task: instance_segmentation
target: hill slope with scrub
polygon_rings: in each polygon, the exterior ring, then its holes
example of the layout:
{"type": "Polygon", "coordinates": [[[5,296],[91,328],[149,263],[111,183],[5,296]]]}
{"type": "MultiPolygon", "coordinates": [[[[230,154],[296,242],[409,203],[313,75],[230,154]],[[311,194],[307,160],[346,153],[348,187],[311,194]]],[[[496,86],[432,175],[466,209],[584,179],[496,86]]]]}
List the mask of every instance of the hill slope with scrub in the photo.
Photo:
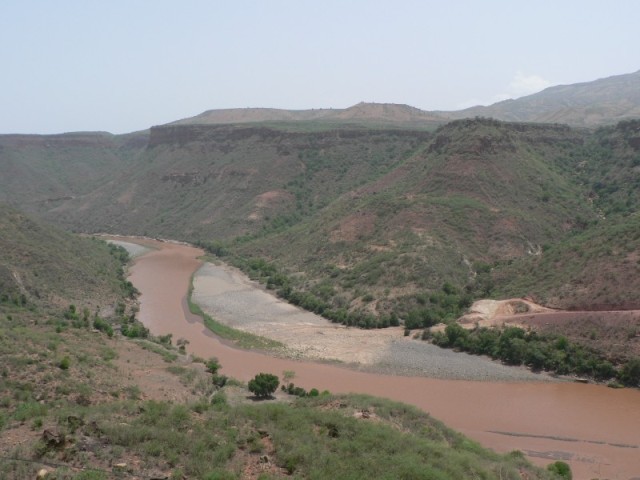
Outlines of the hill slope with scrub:
{"type": "Polygon", "coordinates": [[[571,243],[574,250],[587,252],[600,241],[616,243],[616,237],[597,235],[617,226],[628,230],[638,206],[638,121],[628,121],[592,132],[559,125],[505,123],[487,119],[457,120],[432,132],[417,130],[340,128],[327,131],[292,131],[252,125],[173,125],[151,128],[148,144],[125,166],[99,187],[51,205],[38,213],[68,228],[90,232],[112,232],[173,238],[198,243],[217,253],[231,254],[238,267],[259,259],[269,265],[270,273],[257,272],[267,283],[276,271],[279,278],[270,282],[289,296],[288,286],[306,296],[297,303],[354,313],[363,318],[408,315],[412,312],[437,311],[436,319],[458,315],[473,298],[503,294],[526,295],[561,308],[632,307],[636,285],[633,256],[638,244],[632,237],[625,247],[629,257],[614,256],[614,249],[603,248],[596,260],[553,271],[555,278],[543,275],[547,259],[571,243]],[[604,292],[596,283],[584,281],[584,288],[551,300],[544,292],[572,290],[598,264],[608,271],[627,271],[626,280],[604,292]],[[451,286],[448,299],[438,298],[446,284],[451,286]]]}
{"type": "MultiPolygon", "coordinates": [[[[339,316],[355,314],[357,323],[378,324],[379,319],[434,314],[430,321],[457,316],[473,298],[506,295],[525,296],[561,308],[637,308],[637,240],[632,233],[640,199],[640,121],[630,120],[592,130],[559,124],[509,123],[483,118],[457,120],[434,128],[443,115],[430,115],[406,105],[360,104],[344,110],[325,109],[293,112],[270,109],[217,110],[131,135],[85,134],[0,137],[0,162],[13,173],[2,177],[5,200],[71,230],[158,236],[194,242],[220,254],[302,306],[339,316]],[[624,232],[624,243],[610,232],[624,232]]],[[[635,96],[624,94],[637,83],[638,73],[553,89],[514,102],[550,106],[544,99],[551,95],[555,104],[592,100],[592,109],[602,109],[605,124],[634,114],[635,96]],[[630,106],[624,115],[606,109],[625,96],[630,106]]],[[[504,118],[541,120],[534,115],[504,118]]],[[[546,120],[565,121],[561,115],[546,120]]]]}
{"type": "Polygon", "coordinates": [[[499,479],[505,474],[533,479],[552,479],[557,477],[528,463],[520,453],[499,455],[485,449],[413,407],[366,396],[333,396],[328,393],[301,400],[280,391],[275,399],[253,404],[244,385],[236,380],[211,376],[220,364],[193,358],[171,345],[170,337],[127,339],[117,331],[98,328],[96,316],[84,319],[75,307],[61,311],[60,302],[78,301],[82,290],[82,305],[95,305],[108,299],[123,300],[126,292],[118,291],[122,255],[102,242],[79,237],[45,226],[6,206],[0,212],[2,265],[11,270],[11,278],[21,278],[17,284],[1,283],[0,318],[0,477],[12,480],[32,479],[43,470],[50,479],[106,479],[127,476],[146,478],[286,478],[374,476],[378,478],[477,478],[499,479]]]}

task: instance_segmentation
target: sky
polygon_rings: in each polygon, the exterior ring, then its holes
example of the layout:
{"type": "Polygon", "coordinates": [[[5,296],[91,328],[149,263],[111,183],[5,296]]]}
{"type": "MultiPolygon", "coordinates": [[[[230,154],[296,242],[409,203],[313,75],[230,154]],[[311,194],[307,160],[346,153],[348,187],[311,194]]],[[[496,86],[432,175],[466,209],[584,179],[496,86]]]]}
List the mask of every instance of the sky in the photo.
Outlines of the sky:
{"type": "Polygon", "coordinates": [[[640,70],[640,27],[640,1],[508,0],[391,0],[179,0],[1,0],[0,5],[0,133],[59,133],[73,131],[131,132],[195,115],[209,109],[259,107],[291,109],[345,108],[362,101],[407,104],[426,110],[453,110],[531,94],[553,85],[577,83],[640,70]]]}

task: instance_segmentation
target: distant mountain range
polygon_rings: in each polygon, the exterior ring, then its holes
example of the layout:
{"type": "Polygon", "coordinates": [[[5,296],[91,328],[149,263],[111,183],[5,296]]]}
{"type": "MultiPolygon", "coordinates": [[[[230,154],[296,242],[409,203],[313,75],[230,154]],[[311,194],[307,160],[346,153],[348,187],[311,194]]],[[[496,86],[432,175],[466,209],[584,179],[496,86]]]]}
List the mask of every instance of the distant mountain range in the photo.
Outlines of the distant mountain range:
{"type": "Polygon", "coordinates": [[[507,100],[488,106],[477,106],[458,111],[425,111],[407,105],[380,103],[361,103],[345,109],[286,110],[267,108],[251,108],[208,110],[197,116],[172,122],[177,125],[192,124],[232,124],[274,122],[305,122],[367,124],[425,127],[441,124],[454,119],[485,117],[506,121],[549,123],[565,123],[573,126],[590,127],[612,124],[622,120],[640,117],[640,71],[634,73],[614,76],[589,82],[550,87],[538,93],[512,100],[507,100]]]}
{"type": "Polygon", "coordinates": [[[538,93],[513,100],[507,100],[488,106],[478,106],[455,112],[440,112],[451,119],[468,118],[478,116],[489,117],[506,121],[555,123],[564,123],[574,126],[591,127],[615,123],[619,121],[640,117],[640,71],[633,73],[609,77],[593,81],[569,85],[562,85],[550,87],[538,93]]]}

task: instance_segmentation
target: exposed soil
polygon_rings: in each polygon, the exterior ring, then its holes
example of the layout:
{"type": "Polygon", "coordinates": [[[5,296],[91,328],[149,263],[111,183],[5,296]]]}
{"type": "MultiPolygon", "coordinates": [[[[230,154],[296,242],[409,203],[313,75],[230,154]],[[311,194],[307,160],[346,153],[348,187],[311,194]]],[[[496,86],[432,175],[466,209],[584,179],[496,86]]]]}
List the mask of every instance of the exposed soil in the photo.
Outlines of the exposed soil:
{"type": "Polygon", "coordinates": [[[612,311],[564,311],[543,307],[527,299],[509,299],[500,301],[492,300],[481,300],[474,303],[469,313],[459,319],[459,323],[466,328],[509,325],[535,329],[541,332],[562,335],[573,341],[600,352],[614,362],[622,362],[634,357],[640,357],[640,310],[612,311]]]}

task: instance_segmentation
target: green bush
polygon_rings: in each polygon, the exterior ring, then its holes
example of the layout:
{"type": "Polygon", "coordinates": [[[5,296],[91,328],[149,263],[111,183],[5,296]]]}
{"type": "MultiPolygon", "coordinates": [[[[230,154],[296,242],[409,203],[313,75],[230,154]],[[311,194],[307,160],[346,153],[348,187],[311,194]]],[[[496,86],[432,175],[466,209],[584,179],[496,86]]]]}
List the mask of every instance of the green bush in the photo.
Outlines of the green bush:
{"type": "Polygon", "coordinates": [[[253,379],[249,381],[248,386],[249,391],[253,393],[256,397],[265,398],[269,397],[275,392],[278,387],[279,383],[278,377],[272,374],[264,373],[259,373],[253,379]]]}
{"type": "Polygon", "coordinates": [[[640,387],[640,358],[633,358],[626,363],[622,368],[619,375],[619,379],[624,385],[634,387],[640,387]]]}
{"type": "Polygon", "coordinates": [[[64,356],[66,357],[62,358],[58,365],[60,369],[64,370],[68,370],[70,366],[70,359],[68,356],[64,356]]]}
{"type": "Polygon", "coordinates": [[[114,336],[113,335],[113,329],[110,323],[107,321],[97,316],[93,319],[93,324],[94,328],[105,333],[110,337],[114,336]]]}
{"type": "Polygon", "coordinates": [[[558,475],[564,479],[568,480],[572,480],[572,473],[570,467],[567,463],[561,461],[557,461],[547,466],[547,470],[558,475]]]}
{"type": "Polygon", "coordinates": [[[221,365],[216,357],[212,357],[207,360],[205,364],[207,371],[213,375],[216,375],[221,367],[221,365]]]}

